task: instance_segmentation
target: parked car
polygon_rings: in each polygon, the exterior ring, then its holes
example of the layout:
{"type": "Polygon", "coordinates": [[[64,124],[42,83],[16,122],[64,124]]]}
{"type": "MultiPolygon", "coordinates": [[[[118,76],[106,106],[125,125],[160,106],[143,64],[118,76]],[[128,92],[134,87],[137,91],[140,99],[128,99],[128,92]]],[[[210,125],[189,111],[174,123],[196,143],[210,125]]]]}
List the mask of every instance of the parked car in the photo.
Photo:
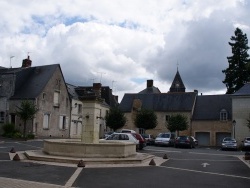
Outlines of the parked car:
{"type": "Polygon", "coordinates": [[[175,141],[175,145],[176,149],[178,147],[186,147],[191,148],[189,149],[195,148],[196,145],[195,142],[191,136],[178,136],[175,141]]]}
{"type": "Polygon", "coordinates": [[[243,145],[242,143],[243,148],[241,149],[246,150],[250,150],[250,137],[245,137],[243,141],[242,140],[243,145]]]}
{"type": "Polygon", "coordinates": [[[154,145],[155,140],[153,136],[154,135],[148,134],[142,134],[142,137],[146,140],[146,144],[149,145],[154,145]]]}
{"type": "Polygon", "coordinates": [[[232,149],[237,150],[238,145],[237,147],[237,141],[233,138],[229,137],[225,137],[222,141],[221,148],[222,150],[227,149],[232,149]]]}
{"type": "Polygon", "coordinates": [[[105,139],[100,139],[103,140],[117,140],[122,141],[135,143],[136,145],[136,149],[139,149],[140,144],[139,142],[132,134],[128,133],[114,133],[112,134],[105,139]]]}
{"type": "Polygon", "coordinates": [[[146,148],[146,141],[142,136],[141,134],[137,133],[129,133],[132,134],[139,142],[139,148],[140,150],[144,148],[145,146],[146,148]]]}
{"type": "Polygon", "coordinates": [[[105,139],[109,136],[115,132],[109,131],[111,132],[108,132],[104,133],[104,137],[105,139]]]}
{"type": "Polygon", "coordinates": [[[136,133],[136,131],[128,129],[123,129],[122,128],[121,133],[136,133]]]}
{"type": "Polygon", "coordinates": [[[158,135],[155,140],[155,145],[158,146],[173,146],[174,144],[175,135],[172,133],[162,133],[158,134],[158,135]]]}
{"type": "Polygon", "coordinates": [[[191,137],[194,141],[196,146],[198,146],[198,141],[195,137],[191,136],[191,137]]]}

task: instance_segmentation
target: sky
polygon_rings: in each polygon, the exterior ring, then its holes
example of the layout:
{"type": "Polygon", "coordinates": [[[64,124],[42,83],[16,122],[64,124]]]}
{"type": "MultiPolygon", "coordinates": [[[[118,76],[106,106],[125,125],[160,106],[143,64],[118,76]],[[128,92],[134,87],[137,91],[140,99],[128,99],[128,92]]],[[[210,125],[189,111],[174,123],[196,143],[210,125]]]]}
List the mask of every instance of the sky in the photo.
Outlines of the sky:
{"type": "Polygon", "coordinates": [[[33,66],[39,66],[53,64],[60,64],[66,82],[76,86],[91,86],[95,83],[100,83],[104,86],[108,86],[113,90],[113,94],[118,96],[120,102],[125,93],[137,93],[146,88],[147,80],[154,80],[154,86],[159,88],[162,93],[167,93],[178,69],[188,93],[196,90],[204,95],[225,94],[226,86],[222,82],[226,76],[221,72],[228,67],[227,57],[232,55],[231,48],[228,43],[236,28],[239,27],[247,36],[250,41],[250,0],[124,0],[45,0],[41,1],[29,0],[0,0],[0,66],[7,67],[20,67],[23,60],[29,55],[33,66]]]}

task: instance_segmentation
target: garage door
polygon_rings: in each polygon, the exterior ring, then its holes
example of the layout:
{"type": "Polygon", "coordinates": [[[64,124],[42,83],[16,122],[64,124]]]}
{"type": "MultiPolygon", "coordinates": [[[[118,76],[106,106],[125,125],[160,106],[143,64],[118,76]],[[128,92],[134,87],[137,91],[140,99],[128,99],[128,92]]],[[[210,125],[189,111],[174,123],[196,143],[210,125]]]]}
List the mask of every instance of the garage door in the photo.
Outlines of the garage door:
{"type": "Polygon", "coordinates": [[[217,132],[216,135],[216,144],[217,146],[221,146],[221,141],[222,143],[223,138],[227,137],[231,137],[231,133],[223,132],[217,132]]]}
{"type": "Polygon", "coordinates": [[[210,144],[210,133],[208,132],[197,132],[196,131],[195,136],[198,141],[198,144],[202,146],[209,146],[210,144]]]}

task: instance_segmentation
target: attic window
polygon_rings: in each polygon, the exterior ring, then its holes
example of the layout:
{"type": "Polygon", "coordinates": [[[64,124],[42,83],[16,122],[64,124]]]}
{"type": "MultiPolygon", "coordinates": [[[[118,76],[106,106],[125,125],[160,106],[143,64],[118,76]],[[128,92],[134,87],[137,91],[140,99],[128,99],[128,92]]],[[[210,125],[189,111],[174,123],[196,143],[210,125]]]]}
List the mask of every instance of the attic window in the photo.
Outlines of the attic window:
{"type": "Polygon", "coordinates": [[[220,112],[220,121],[227,121],[228,115],[227,111],[224,109],[223,108],[220,112]]]}
{"type": "Polygon", "coordinates": [[[170,117],[170,115],[166,115],[165,118],[167,123],[169,121],[170,117]]]}
{"type": "Polygon", "coordinates": [[[46,96],[46,93],[43,93],[42,95],[42,99],[45,100],[46,96]]]}

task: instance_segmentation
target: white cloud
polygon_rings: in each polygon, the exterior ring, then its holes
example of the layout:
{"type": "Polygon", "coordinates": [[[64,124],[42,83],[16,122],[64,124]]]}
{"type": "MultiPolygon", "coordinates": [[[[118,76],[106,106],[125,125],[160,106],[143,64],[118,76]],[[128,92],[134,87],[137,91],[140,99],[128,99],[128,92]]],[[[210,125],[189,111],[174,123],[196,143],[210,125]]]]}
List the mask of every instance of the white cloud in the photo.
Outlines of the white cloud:
{"type": "Polygon", "coordinates": [[[103,85],[113,86],[113,90],[122,98],[124,93],[136,93],[146,88],[146,79],[154,79],[154,85],[164,92],[168,91],[176,72],[178,62],[181,76],[188,91],[196,89],[204,93],[225,93],[225,87],[222,83],[224,76],[221,71],[227,67],[227,61],[226,57],[231,55],[231,50],[228,44],[236,26],[241,27],[246,34],[250,37],[250,28],[249,11],[250,5],[248,1],[232,0],[223,0],[219,1],[213,0],[202,1],[198,0],[174,0],[170,1],[158,0],[120,0],[114,1],[108,0],[100,1],[94,0],[90,1],[80,0],[69,1],[65,0],[57,1],[45,0],[41,2],[26,0],[20,1],[16,0],[0,1],[0,14],[1,18],[0,27],[0,56],[1,66],[10,67],[10,56],[15,55],[11,60],[12,67],[19,67],[29,51],[34,66],[48,64],[60,63],[67,82],[79,85],[91,85],[93,81],[97,82],[101,80],[103,85]]]}

